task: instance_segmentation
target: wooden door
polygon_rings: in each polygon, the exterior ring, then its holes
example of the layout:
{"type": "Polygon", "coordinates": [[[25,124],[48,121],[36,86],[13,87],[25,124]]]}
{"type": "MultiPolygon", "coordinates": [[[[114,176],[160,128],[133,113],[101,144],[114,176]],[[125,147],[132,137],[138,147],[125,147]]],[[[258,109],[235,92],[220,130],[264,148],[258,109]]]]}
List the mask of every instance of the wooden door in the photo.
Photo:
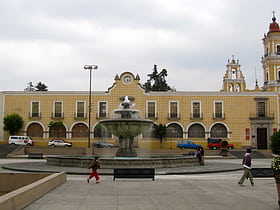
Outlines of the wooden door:
{"type": "Polygon", "coordinates": [[[267,128],[257,128],[257,149],[267,149],[267,128]]]}

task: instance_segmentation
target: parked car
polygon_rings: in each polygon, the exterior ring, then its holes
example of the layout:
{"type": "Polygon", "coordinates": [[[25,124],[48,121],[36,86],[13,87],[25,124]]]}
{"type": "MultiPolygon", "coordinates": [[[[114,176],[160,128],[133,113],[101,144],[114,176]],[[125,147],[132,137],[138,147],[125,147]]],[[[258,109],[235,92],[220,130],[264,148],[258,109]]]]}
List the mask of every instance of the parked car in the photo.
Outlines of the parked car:
{"type": "Polygon", "coordinates": [[[178,141],[177,146],[177,148],[184,149],[199,149],[197,148],[202,147],[202,145],[193,143],[191,140],[181,140],[183,141],[178,141]]]}
{"type": "Polygon", "coordinates": [[[33,141],[32,141],[31,137],[27,136],[10,136],[8,142],[10,143],[8,144],[15,145],[24,145],[31,146],[33,145],[33,141]]]}
{"type": "Polygon", "coordinates": [[[70,142],[68,142],[62,139],[55,139],[51,140],[49,143],[48,141],[48,146],[57,147],[72,147],[72,143],[70,142]]]}
{"type": "Polygon", "coordinates": [[[93,143],[94,147],[99,148],[112,148],[115,146],[112,144],[108,143],[105,141],[97,141],[93,143]]]}
{"type": "Polygon", "coordinates": [[[227,146],[223,146],[222,141],[222,139],[208,138],[208,148],[213,149],[211,150],[215,150],[221,148],[228,148],[230,150],[234,148],[234,145],[232,144],[227,144],[227,146]]]}

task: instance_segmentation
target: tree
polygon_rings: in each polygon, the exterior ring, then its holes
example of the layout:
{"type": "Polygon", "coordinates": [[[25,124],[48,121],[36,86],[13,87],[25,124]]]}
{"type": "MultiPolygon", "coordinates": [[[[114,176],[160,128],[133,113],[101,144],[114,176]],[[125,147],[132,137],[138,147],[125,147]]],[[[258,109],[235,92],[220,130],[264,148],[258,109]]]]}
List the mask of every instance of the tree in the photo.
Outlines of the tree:
{"type": "Polygon", "coordinates": [[[47,86],[43,83],[39,82],[36,86],[35,85],[36,91],[48,91],[47,86]]]}
{"type": "Polygon", "coordinates": [[[163,70],[159,73],[158,74],[157,65],[154,65],[153,72],[150,74],[147,75],[150,77],[144,85],[145,90],[146,92],[153,91],[167,91],[172,90],[168,84],[167,83],[165,77],[167,77],[167,70],[165,69],[161,69],[163,70]]]}
{"type": "Polygon", "coordinates": [[[280,155],[280,130],[276,132],[270,137],[271,144],[270,145],[273,155],[274,154],[280,155]]]}
{"type": "Polygon", "coordinates": [[[166,125],[160,124],[159,125],[155,124],[154,127],[154,133],[155,137],[159,138],[160,139],[160,143],[162,146],[163,140],[166,136],[167,134],[167,129],[166,125]]]}
{"type": "Polygon", "coordinates": [[[63,132],[64,126],[63,122],[61,121],[51,121],[48,126],[49,127],[50,135],[50,136],[54,135],[58,138],[60,138],[60,134],[63,132]]]}
{"type": "Polygon", "coordinates": [[[5,131],[9,131],[10,134],[13,135],[19,132],[22,127],[24,122],[20,115],[16,114],[10,114],[12,115],[7,115],[4,119],[3,124],[4,122],[4,129],[5,131]]]}
{"type": "Polygon", "coordinates": [[[27,82],[27,86],[24,90],[24,91],[29,92],[35,91],[35,89],[32,83],[33,82],[29,82],[28,84],[27,82]]]}

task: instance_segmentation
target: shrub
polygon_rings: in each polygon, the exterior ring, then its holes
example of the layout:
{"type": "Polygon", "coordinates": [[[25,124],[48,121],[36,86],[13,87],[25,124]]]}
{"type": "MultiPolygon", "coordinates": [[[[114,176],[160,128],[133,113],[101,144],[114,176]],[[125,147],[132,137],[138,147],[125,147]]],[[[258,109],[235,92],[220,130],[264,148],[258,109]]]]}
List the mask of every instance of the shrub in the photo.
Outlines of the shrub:
{"type": "Polygon", "coordinates": [[[24,122],[20,115],[16,114],[11,114],[4,117],[3,125],[4,123],[4,129],[5,131],[9,131],[10,134],[13,135],[19,132],[22,127],[24,122]]]}
{"type": "Polygon", "coordinates": [[[274,154],[280,155],[280,130],[276,132],[270,137],[271,144],[270,145],[273,155],[274,154]]]}

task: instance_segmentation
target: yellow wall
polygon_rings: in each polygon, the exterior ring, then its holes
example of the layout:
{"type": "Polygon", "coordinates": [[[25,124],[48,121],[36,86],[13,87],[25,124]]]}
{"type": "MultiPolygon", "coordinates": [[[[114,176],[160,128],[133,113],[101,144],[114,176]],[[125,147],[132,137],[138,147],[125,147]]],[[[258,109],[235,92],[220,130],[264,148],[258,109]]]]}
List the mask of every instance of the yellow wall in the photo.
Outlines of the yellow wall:
{"type": "MultiPolygon", "coordinates": [[[[107,91],[101,92],[93,92],[92,100],[93,104],[92,109],[92,120],[91,124],[93,129],[100,119],[95,117],[98,111],[98,101],[107,101],[109,117],[112,117],[113,110],[118,108],[120,103],[120,97],[125,96],[130,96],[134,97],[135,109],[139,110],[142,118],[145,118],[146,110],[146,102],[150,100],[157,102],[157,118],[152,120],[156,123],[168,124],[175,122],[182,126],[184,132],[186,132],[189,126],[193,123],[201,123],[205,128],[206,132],[210,131],[212,125],[218,122],[224,124],[230,132],[229,136],[226,140],[234,144],[236,148],[252,145],[252,139],[250,135],[250,140],[246,140],[245,129],[248,128],[252,131],[250,117],[256,113],[256,97],[267,97],[268,113],[275,113],[273,128],[278,128],[278,111],[277,94],[272,92],[267,93],[265,92],[155,92],[145,93],[139,84],[139,80],[134,78],[136,77],[130,73],[126,72],[121,75],[119,79],[115,80],[114,86],[107,91]],[[179,101],[179,109],[180,119],[168,119],[169,105],[169,101],[179,101]],[[190,117],[192,101],[200,101],[203,118],[199,119],[193,119],[190,117]],[[214,101],[223,101],[225,118],[223,119],[213,119],[214,105],[214,101]],[[134,80],[129,85],[122,82],[123,75],[131,74],[134,80]]],[[[53,120],[51,117],[53,110],[53,101],[63,101],[63,107],[64,117],[62,120],[66,126],[66,130],[70,131],[71,127],[78,121],[74,117],[76,110],[76,101],[85,101],[88,107],[88,92],[78,91],[72,91],[24,92],[8,92],[4,92],[5,102],[4,116],[17,112],[23,118],[24,122],[23,131],[30,122],[38,122],[43,125],[44,131],[48,131],[48,124],[53,120]],[[40,106],[41,118],[37,119],[33,119],[29,117],[31,101],[40,101],[40,106]]],[[[145,148],[147,147],[160,148],[159,141],[145,139],[139,142],[139,146],[145,148]]],[[[74,139],[67,139],[73,142],[74,146],[87,146],[87,138],[74,139]]],[[[163,145],[165,148],[176,147],[176,140],[172,139],[166,139],[163,145]],[[169,141],[173,142],[171,145],[169,141]]],[[[33,138],[35,145],[46,145],[49,140],[48,138],[33,138]]],[[[204,139],[192,139],[195,143],[199,143],[206,147],[209,134],[208,132],[204,139]]],[[[88,125],[88,117],[80,121],[88,125]]],[[[7,141],[9,133],[5,132],[5,140],[7,141]]],[[[92,139],[94,141],[100,139],[92,139]]],[[[114,143],[114,139],[110,140],[114,143]]]]}

